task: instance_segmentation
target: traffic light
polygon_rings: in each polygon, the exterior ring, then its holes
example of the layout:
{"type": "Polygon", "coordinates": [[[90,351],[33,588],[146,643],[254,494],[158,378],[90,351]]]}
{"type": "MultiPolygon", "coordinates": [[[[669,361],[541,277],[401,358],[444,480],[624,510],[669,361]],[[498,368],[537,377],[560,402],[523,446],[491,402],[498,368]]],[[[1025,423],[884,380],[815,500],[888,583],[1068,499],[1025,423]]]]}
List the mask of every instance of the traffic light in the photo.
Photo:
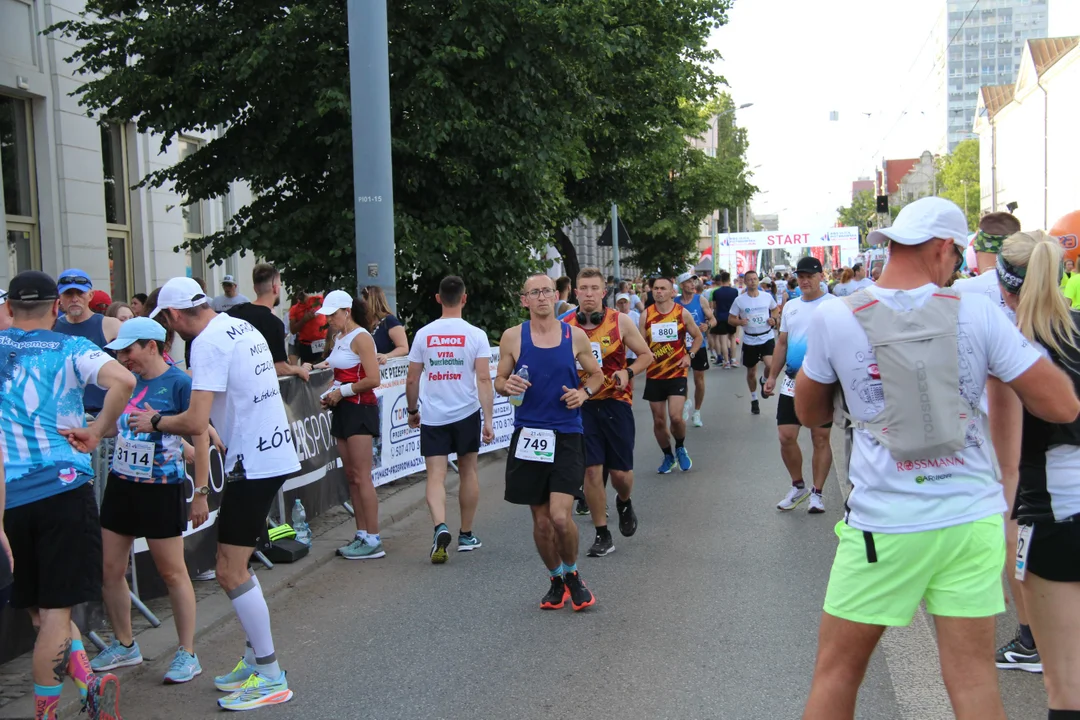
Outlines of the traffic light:
{"type": "Polygon", "coordinates": [[[881,213],[889,213],[889,204],[887,195],[878,195],[876,199],[876,212],[881,213]]]}

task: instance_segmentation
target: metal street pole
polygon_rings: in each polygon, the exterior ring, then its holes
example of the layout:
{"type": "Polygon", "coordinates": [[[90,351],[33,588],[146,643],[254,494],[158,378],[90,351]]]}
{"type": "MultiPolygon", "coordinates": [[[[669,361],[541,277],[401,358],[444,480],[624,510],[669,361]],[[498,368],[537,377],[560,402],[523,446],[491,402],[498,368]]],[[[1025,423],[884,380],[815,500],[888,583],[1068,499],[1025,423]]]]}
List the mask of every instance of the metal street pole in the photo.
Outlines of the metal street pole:
{"type": "Polygon", "coordinates": [[[619,237],[618,226],[618,215],[617,204],[612,203],[611,212],[612,241],[613,257],[613,273],[615,280],[615,286],[617,290],[621,278],[620,273],[619,237]]]}
{"type": "Polygon", "coordinates": [[[715,277],[719,272],[718,243],[718,234],[717,229],[718,221],[716,217],[711,217],[712,243],[711,241],[712,255],[712,275],[715,277]]]}
{"type": "Polygon", "coordinates": [[[355,217],[356,231],[355,241],[358,293],[366,286],[378,286],[384,290],[391,310],[396,312],[396,277],[393,204],[387,15],[386,0],[348,0],[348,19],[355,217]]]}

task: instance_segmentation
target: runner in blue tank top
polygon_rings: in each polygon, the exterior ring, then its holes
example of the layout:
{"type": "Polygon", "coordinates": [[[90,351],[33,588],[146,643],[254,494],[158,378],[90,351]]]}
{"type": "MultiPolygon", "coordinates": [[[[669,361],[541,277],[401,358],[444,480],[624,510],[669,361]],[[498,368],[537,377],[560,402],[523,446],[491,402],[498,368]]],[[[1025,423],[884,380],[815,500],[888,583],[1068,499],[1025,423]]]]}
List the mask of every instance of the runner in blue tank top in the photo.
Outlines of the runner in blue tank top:
{"type": "MultiPolygon", "coordinates": [[[[685,273],[678,278],[682,293],[676,302],[688,311],[704,337],[716,323],[711,307],[706,303],[702,303],[701,297],[697,292],[698,277],[689,273],[685,273]]],[[[708,354],[705,347],[701,347],[691,358],[691,367],[694,379],[694,401],[692,407],[687,407],[684,413],[684,421],[688,411],[692,412],[693,427],[702,427],[701,409],[705,401],[706,377],[705,373],[710,367],[708,354]]],[[[688,334],[688,340],[692,337],[688,334]]]]}
{"type": "Polygon", "coordinates": [[[595,604],[595,598],[586,587],[577,570],[578,530],[572,515],[574,498],[582,499],[585,470],[584,436],[580,409],[583,403],[603,386],[603,375],[584,330],[559,322],[553,311],[557,295],[553,280],[544,274],[529,277],[521,294],[522,304],[529,309],[530,320],[505,331],[500,342],[500,357],[494,390],[507,397],[522,396],[515,413],[515,428],[507,461],[505,500],[515,504],[528,504],[532,511],[536,546],[549,572],[551,587],[541,602],[541,609],[560,609],[569,598],[575,612],[595,604]],[[581,386],[577,369],[579,365],[589,375],[581,386]],[[527,365],[529,381],[516,374],[527,365]]]}

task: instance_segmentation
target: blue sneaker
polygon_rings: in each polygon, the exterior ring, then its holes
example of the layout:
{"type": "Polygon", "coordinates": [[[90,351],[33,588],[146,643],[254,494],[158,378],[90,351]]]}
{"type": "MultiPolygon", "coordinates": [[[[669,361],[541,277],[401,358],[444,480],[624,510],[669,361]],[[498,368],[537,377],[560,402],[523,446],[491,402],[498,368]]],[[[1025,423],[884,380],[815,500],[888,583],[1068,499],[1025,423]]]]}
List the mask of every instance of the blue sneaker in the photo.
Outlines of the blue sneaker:
{"type": "Polygon", "coordinates": [[[680,469],[684,472],[689,471],[692,467],[692,461],[684,446],[676,448],[676,452],[680,469]]]}
{"type": "Polygon", "coordinates": [[[292,699],[294,694],[288,687],[285,671],[278,678],[271,680],[256,672],[235,692],[218,700],[219,706],[225,710],[240,711],[252,710],[260,707],[284,703],[292,699]]]}
{"type": "Polygon", "coordinates": [[[164,677],[164,684],[179,684],[189,682],[202,673],[201,665],[195,655],[188,652],[181,646],[177,651],[171,664],[164,677]]]}
{"type": "Polygon", "coordinates": [[[225,675],[215,677],[214,682],[216,689],[222,692],[232,693],[242,688],[248,679],[257,672],[255,668],[247,664],[242,657],[233,670],[229,673],[225,675]]]}
{"type": "Polygon", "coordinates": [[[658,474],[669,474],[675,466],[676,462],[675,457],[669,454],[665,454],[663,461],[658,470],[658,474]]]}
{"type": "Polygon", "coordinates": [[[137,642],[133,642],[131,648],[126,648],[114,638],[110,646],[93,658],[90,662],[91,670],[99,673],[118,668],[139,665],[144,661],[137,642]]]}
{"type": "Polygon", "coordinates": [[[457,550],[460,552],[469,552],[481,548],[483,543],[474,535],[463,536],[459,534],[457,544],[458,545],[457,550]]]}

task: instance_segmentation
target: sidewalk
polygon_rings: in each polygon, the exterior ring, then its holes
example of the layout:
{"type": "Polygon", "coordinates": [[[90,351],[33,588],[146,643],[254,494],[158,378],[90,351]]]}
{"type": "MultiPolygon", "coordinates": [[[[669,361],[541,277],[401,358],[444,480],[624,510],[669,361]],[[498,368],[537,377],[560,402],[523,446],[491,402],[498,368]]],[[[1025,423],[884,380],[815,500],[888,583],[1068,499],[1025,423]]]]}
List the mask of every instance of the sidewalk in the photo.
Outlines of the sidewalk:
{"type": "MultiPolygon", "coordinates": [[[[294,564],[277,564],[271,571],[255,564],[265,596],[269,598],[334,559],[336,549],[352,539],[354,532],[351,515],[342,507],[337,507],[312,520],[313,541],[309,555],[294,564]]],[[[137,612],[133,610],[133,630],[145,660],[142,665],[116,671],[122,685],[140,676],[156,659],[172,655],[178,646],[167,596],[146,603],[162,623],[155,629],[137,612]]],[[[0,666],[0,720],[34,720],[30,653],[0,666]]],[[[380,530],[384,531],[416,511],[425,508],[426,474],[422,472],[376,488],[380,505],[380,530]]],[[[194,581],[197,602],[196,646],[205,641],[207,634],[235,617],[231,603],[215,581],[194,581]]],[[[76,717],[80,708],[77,694],[72,683],[65,682],[59,713],[61,717],[76,717]]],[[[506,452],[499,450],[479,456],[479,469],[504,461],[506,452]]],[[[458,475],[451,470],[445,483],[448,495],[459,486],[458,475]]],[[[94,628],[107,640],[111,637],[107,628],[94,628]]],[[[88,639],[83,639],[92,655],[96,653],[88,639]]]]}

